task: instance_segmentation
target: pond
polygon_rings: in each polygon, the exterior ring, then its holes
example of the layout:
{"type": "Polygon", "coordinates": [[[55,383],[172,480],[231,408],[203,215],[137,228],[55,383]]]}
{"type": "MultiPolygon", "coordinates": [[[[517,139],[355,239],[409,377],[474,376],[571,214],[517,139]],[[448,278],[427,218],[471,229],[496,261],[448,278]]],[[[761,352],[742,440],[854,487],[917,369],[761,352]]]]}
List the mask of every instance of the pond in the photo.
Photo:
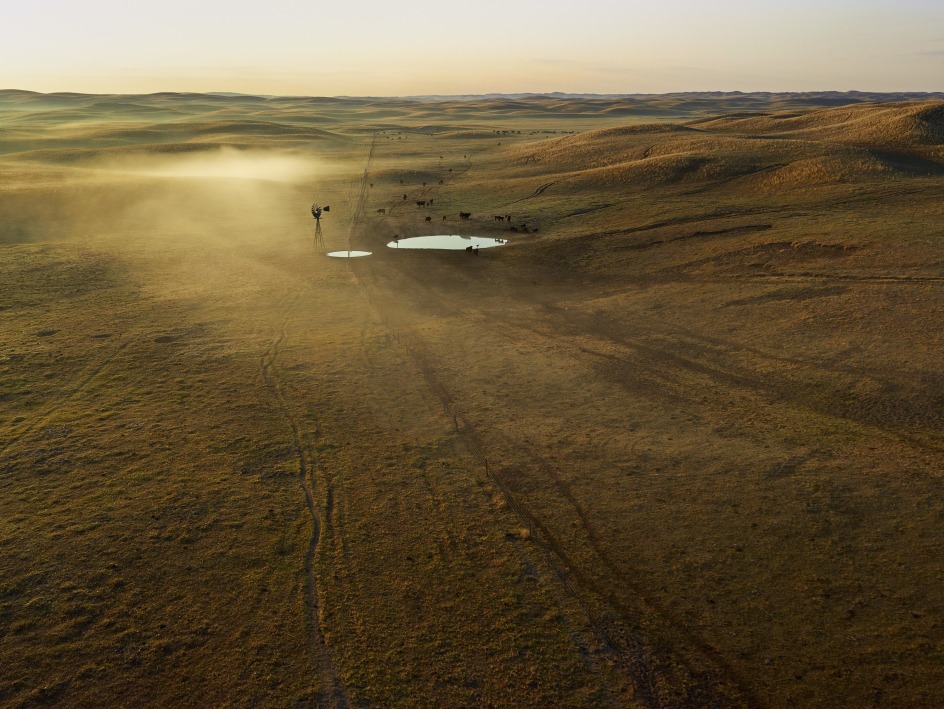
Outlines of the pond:
{"type": "Polygon", "coordinates": [[[328,252],[327,256],[335,258],[354,258],[368,256],[373,252],[368,251],[348,250],[346,251],[340,251],[328,252]]]}
{"type": "Polygon", "coordinates": [[[388,248],[403,249],[465,250],[490,248],[504,245],[509,242],[505,239],[486,237],[451,235],[431,235],[406,238],[392,241],[387,244],[388,248]]]}

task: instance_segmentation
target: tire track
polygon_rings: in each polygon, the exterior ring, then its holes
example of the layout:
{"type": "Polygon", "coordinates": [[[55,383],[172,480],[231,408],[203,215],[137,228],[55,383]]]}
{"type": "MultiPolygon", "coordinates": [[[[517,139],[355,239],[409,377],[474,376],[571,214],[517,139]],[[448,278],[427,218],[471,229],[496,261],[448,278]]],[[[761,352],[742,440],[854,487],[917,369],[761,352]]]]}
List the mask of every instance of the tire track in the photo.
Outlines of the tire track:
{"type": "Polygon", "coordinates": [[[548,189],[562,180],[555,180],[541,186],[533,193],[525,197],[505,203],[501,207],[509,206],[515,204],[538,197],[548,189]]]}
{"type": "Polygon", "coordinates": [[[365,218],[364,213],[368,197],[370,171],[372,166],[377,139],[377,135],[375,131],[372,136],[365,165],[360,184],[360,188],[357,200],[354,205],[348,230],[348,238],[347,240],[348,250],[351,250],[351,244],[356,229],[365,218]]]}
{"type": "Polygon", "coordinates": [[[308,614],[307,631],[309,645],[315,649],[323,682],[318,705],[341,709],[348,706],[346,694],[328,654],[320,626],[319,605],[314,562],[321,536],[322,522],[315,500],[310,478],[313,474],[316,463],[309,455],[302,439],[301,428],[290,407],[282,387],[275,373],[276,364],[287,333],[288,322],[301,296],[300,292],[289,304],[284,312],[278,336],[260,356],[261,375],[279,411],[289,425],[292,436],[292,446],[298,462],[298,480],[304,494],[307,509],[312,520],[312,532],[304,562],[308,614]]]}

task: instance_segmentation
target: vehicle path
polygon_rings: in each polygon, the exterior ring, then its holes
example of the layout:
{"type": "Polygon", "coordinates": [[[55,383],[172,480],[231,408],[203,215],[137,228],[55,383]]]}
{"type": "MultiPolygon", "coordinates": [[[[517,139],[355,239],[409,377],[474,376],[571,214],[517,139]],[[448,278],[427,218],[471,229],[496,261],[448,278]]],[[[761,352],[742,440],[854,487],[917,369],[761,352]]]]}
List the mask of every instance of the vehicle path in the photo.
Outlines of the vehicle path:
{"type": "Polygon", "coordinates": [[[282,314],[282,319],[276,336],[259,358],[261,376],[277,408],[288,424],[291,432],[291,442],[298,466],[297,479],[303,491],[307,510],[311,518],[312,529],[303,566],[306,590],[307,624],[308,643],[314,652],[321,681],[321,692],[318,702],[319,706],[343,709],[349,705],[346,693],[328,653],[319,621],[319,597],[314,563],[322,533],[322,521],[315,498],[312,481],[318,463],[303,442],[301,426],[286,396],[283,385],[279,378],[279,359],[283,343],[286,339],[289,322],[303,294],[299,292],[289,300],[282,314]]]}

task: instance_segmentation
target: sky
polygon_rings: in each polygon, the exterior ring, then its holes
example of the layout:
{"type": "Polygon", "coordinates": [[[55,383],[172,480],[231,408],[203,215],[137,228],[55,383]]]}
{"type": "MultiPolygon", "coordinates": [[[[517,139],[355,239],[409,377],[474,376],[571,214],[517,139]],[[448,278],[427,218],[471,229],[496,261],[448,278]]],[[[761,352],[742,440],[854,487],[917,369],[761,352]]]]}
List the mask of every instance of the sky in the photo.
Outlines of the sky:
{"type": "Polygon", "coordinates": [[[317,0],[33,0],[3,3],[4,42],[0,43],[0,88],[97,93],[147,93],[159,91],[226,91],[279,95],[366,96],[547,92],[598,93],[660,93],[684,91],[944,91],[944,0],[569,0],[386,0],[348,0],[328,3],[317,0]]]}

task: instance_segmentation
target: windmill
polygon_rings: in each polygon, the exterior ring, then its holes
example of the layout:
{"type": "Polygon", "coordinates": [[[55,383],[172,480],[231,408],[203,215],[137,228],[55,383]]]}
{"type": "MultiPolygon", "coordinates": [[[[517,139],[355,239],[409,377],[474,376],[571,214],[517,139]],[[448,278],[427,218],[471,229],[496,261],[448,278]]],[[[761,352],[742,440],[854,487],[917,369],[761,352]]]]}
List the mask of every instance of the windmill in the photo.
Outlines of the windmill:
{"type": "Polygon", "coordinates": [[[325,206],[323,207],[317,204],[313,204],[311,208],[312,215],[316,222],[316,226],[313,245],[314,249],[319,250],[322,254],[326,251],[324,242],[322,229],[320,220],[324,212],[330,212],[330,206],[325,206]]]}

